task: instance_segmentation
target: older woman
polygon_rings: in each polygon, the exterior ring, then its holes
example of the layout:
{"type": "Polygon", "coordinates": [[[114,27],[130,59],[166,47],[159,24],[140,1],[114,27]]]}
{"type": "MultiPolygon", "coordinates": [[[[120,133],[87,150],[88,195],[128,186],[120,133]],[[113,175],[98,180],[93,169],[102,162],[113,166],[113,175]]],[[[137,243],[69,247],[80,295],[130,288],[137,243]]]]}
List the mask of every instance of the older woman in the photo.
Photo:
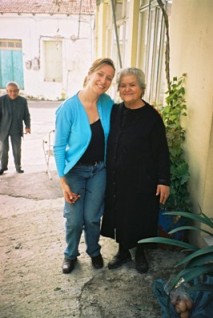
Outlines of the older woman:
{"type": "Polygon", "coordinates": [[[159,203],[164,204],[169,195],[170,170],[169,159],[169,154],[164,124],[160,115],[155,109],[142,99],[145,88],[145,78],[144,74],[140,69],[134,68],[127,68],[120,72],[118,79],[118,88],[122,103],[114,105],[111,115],[111,127],[108,141],[107,162],[107,181],[106,204],[103,219],[101,233],[104,236],[116,239],[119,244],[118,252],[113,259],[108,265],[109,269],[114,269],[131,260],[131,254],[129,250],[136,247],[135,260],[137,272],[143,273],[148,270],[148,263],[143,248],[137,242],[141,239],[149,237],[156,236],[158,221],[159,203]]]}

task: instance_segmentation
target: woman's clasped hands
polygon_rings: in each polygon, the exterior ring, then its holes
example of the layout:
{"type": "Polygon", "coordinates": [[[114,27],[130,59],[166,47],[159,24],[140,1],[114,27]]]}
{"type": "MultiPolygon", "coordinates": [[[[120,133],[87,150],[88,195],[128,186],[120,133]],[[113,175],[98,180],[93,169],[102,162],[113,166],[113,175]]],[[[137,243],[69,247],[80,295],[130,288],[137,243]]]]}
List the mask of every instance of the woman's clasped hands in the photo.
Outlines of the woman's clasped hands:
{"type": "Polygon", "coordinates": [[[71,190],[69,186],[66,182],[65,179],[62,179],[61,182],[61,186],[66,203],[67,202],[71,204],[73,204],[80,198],[80,194],[73,192],[71,190]]]}

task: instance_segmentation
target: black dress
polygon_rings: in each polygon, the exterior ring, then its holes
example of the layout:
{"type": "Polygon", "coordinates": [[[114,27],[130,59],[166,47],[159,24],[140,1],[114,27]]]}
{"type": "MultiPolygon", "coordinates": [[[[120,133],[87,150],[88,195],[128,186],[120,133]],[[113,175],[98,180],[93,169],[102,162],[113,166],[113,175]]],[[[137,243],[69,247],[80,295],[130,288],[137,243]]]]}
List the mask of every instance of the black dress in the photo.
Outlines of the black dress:
{"type": "Polygon", "coordinates": [[[146,103],[143,107],[133,110],[126,108],[123,103],[113,105],[111,117],[111,125],[107,149],[107,188],[106,195],[105,210],[102,221],[101,235],[108,237],[113,238],[124,247],[129,249],[135,247],[137,243],[140,239],[157,235],[157,231],[159,207],[159,198],[156,194],[157,184],[169,185],[170,171],[169,154],[164,125],[161,116],[153,107],[146,103]]]}

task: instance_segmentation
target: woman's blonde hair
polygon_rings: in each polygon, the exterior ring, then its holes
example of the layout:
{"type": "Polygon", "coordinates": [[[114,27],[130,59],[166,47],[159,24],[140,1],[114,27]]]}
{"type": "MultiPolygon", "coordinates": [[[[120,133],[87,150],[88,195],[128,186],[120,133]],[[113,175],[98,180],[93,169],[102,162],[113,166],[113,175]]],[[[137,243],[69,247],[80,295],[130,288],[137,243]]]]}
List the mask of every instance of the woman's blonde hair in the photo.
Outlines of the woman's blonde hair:
{"type": "Polygon", "coordinates": [[[88,74],[85,78],[83,84],[84,88],[85,87],[88,81],[88,75],[92,74],[93,73],[103,66],[104,65],[106,64],[107,65],[111,66],[114,70],[115,72],[115,68],[114,63],[110,58],[98,58],[100,59],[96,59],[93,63],[89,69],[88,74]]]}

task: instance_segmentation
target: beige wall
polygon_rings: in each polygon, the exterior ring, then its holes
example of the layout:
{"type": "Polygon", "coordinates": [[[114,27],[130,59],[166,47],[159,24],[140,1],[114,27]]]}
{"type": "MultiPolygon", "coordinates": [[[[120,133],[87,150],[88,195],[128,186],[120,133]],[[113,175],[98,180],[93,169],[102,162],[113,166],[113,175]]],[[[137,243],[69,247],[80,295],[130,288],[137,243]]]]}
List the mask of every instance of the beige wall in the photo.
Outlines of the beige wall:
{"type": "Polygon", "coordinates": [[[212,17],[213,9],[213,0],[173,0],[170,27],[171,55],[171,76],[179,76],[183,73],[187,73],[186,92],[187,105],[188,109],[186,150],[191,173],[190,188],[194,204],[195,211],[199,211],[199,207],[209,216],[213,217],[213,57],[213,21],[212,17]]]}

